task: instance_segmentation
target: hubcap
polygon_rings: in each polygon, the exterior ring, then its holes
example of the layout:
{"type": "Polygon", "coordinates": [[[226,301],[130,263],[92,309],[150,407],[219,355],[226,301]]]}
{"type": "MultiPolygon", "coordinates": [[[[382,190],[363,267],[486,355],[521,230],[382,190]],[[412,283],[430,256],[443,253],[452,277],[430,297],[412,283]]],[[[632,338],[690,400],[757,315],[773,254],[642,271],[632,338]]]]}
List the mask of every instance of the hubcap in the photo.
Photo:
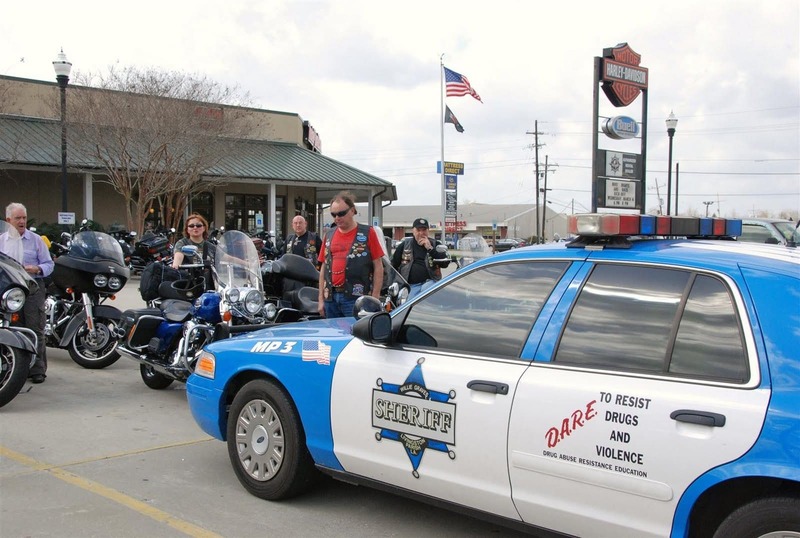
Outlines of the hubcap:
{"type": "Polygon", "coordinates": [[[267,481],[273,478],[279,471],[283,462],[285,446],[284,434],[281,421],[273,407],[264,400],[253,400],[243,407],[237,419],[236,434],[236,445],[240,463],[245,471],[254,479],[260,481],[267,481]]]}
{"type": "Polygon", "coordinates": [[[94,334],[92,334],[85,325],[75,337],[73,348],[78,354],[88,360],[101,360],[111,355],[116,349],[118,341],[112,334],[113,328],[103,323],[96,323],[94,334]]]}

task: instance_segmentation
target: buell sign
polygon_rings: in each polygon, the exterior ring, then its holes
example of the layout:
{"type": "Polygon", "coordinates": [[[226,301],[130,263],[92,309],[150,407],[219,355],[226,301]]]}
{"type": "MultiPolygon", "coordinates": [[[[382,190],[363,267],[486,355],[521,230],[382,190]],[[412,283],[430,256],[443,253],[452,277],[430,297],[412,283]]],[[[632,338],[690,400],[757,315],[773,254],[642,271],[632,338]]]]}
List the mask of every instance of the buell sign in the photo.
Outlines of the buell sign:
{"type": "Polygon", "coordinates": [[[608,48],[603,51],[602,79],[603,83],[602,89],[612,104],[617,107],[628,106],[637,98],[641,90],[648,88],[648,69],[640,66],[641,56],[633,51],[626,42],[613,48],[608,48]]]}

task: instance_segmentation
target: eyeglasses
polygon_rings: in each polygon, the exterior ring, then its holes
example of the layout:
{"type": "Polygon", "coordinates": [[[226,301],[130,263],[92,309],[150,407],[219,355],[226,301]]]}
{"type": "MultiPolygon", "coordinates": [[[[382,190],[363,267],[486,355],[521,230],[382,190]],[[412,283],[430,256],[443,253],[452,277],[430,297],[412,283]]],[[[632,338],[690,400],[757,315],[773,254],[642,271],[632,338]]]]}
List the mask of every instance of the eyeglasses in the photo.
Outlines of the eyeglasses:
{"type": "Polygon", "coordinates": [[[205,226],[202,224],[189,224],[188,223],[187,228],[202,228],[205,226]]]}
{"type": "Polygon", "coordinates": [[[343,217],[352,209],[348,207],[347,209],[337,212],[331,212],[331,216],[334,218],[341,217],[343,217]]]}

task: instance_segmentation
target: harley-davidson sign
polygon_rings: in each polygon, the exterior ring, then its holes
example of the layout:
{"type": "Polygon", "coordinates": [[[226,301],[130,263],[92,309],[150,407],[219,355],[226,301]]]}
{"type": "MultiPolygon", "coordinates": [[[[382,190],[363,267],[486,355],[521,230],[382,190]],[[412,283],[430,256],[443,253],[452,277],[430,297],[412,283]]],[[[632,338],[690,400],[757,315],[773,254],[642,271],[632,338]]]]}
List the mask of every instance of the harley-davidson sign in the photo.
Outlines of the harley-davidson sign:
{"type": "Polygon", "coordinates": [[[648,88],[648,69],[640,66],[641,56],[633,51],[627,43],[623,43],[614,48],[604,49],[602,70],[603,90],[612,104],[617,107],[623,107],[632,103],[638,96],[641,90],[648,88]]]}

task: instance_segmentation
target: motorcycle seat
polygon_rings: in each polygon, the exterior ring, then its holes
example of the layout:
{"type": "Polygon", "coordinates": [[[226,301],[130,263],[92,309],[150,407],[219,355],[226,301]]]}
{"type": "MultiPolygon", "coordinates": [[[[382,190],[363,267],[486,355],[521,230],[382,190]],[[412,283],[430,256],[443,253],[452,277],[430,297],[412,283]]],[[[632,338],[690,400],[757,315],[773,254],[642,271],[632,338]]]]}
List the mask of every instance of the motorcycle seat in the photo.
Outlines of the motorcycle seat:
{"type": "Polygon", "coordinates": [[[319,289],[307,286],[299,289],[289,292],[289,297],[293,307],[306,314],[318,314],[318,290],[319,289]]]}
{"type": "Polygon", "coordinates": [[[192,303],[186,301],[175,299],[166,299],[161,302],[161,309],[165,318],[171,322],[182,323],[188,321],[191,317],[192,303]]]}

